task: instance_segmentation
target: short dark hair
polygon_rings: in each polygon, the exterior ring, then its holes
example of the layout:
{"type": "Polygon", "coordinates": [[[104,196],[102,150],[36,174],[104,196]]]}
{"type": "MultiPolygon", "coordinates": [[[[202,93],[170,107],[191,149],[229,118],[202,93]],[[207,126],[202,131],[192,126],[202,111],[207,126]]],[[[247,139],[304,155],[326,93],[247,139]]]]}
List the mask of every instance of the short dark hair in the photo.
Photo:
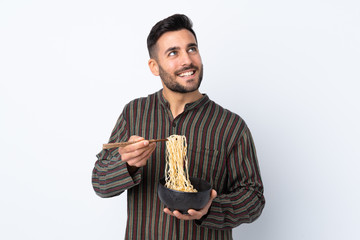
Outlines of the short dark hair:
{"type": "Polygon", "coordinates": [[[186,16],[187,15],[181,14],[175,14],[171,16],[160,21],[154,25],[149,34],[147,40],[147,44],[149,55],[152,59],[155,57],[153,51],[156,44],[159,38],[165,33],[171,31],[176,31],[180,30],[185,29],[189,30],[194,36],[196,41],[197,41],[196,35],[192,28],[193,25],[191,19],[186,16]]]}

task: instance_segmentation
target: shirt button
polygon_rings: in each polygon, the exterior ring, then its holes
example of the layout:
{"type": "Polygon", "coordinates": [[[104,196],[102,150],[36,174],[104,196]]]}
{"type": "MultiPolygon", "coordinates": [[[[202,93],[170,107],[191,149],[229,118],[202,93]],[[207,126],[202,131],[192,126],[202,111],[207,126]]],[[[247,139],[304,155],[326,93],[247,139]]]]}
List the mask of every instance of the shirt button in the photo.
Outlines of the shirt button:
{"type": "Polygon", "coordinates": [[[176,127],[176,123],[174,121],[172,125],[174,127],[176,127]]]}

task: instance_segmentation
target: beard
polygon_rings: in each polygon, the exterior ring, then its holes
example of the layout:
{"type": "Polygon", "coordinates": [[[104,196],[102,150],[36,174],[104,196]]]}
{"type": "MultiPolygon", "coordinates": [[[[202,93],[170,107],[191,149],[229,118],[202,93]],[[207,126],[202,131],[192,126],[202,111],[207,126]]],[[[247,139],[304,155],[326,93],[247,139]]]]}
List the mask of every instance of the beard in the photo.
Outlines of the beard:
{"type": "Polygon", "coordinates": [[[201,68],[196,67],[191,64],[189,67],[186,67],[175,72],[175,74],[171,74],[167,72],[159,65],[159,74],[165,86],[169,89],[174,92],[181,93],[188,93],[196,91],[199,88],[202,81],[203,75],[203,65],[201,65],[201,68]],[[200,71],[198,79],[193,79],[191,80],[196,82],[196,84],[189,87],[184,86],[175,80],[176,76],[176,72],[180,72],[188,70],[189,69],[195,69],[196,71],[200,71]]]}

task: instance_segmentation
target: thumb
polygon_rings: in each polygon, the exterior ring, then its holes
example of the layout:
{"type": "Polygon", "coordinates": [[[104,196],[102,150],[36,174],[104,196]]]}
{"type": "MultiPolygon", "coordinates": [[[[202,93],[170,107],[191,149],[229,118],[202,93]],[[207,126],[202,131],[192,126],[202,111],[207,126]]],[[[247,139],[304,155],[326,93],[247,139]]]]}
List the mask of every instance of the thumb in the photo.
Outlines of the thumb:
{"type": "Polygon", "coordinates": [[[212,189],[210,197],[212,201],[214,199],[217,197],[217,193],[216,190],[212,189]]]}

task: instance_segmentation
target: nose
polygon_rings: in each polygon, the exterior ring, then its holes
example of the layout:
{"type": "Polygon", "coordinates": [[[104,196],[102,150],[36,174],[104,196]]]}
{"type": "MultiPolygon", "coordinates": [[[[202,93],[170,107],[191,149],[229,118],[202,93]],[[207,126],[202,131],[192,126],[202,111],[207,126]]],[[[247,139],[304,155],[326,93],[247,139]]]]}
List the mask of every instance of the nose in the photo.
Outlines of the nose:
{"type": "Polygon", "coordinates": [[[186,51],[181,54],[181,59],[180,61],[182,62],[180,62],[182,66],[190,65],[192,62],[191,56],[188,55],[190,54],[186,51]]]}

